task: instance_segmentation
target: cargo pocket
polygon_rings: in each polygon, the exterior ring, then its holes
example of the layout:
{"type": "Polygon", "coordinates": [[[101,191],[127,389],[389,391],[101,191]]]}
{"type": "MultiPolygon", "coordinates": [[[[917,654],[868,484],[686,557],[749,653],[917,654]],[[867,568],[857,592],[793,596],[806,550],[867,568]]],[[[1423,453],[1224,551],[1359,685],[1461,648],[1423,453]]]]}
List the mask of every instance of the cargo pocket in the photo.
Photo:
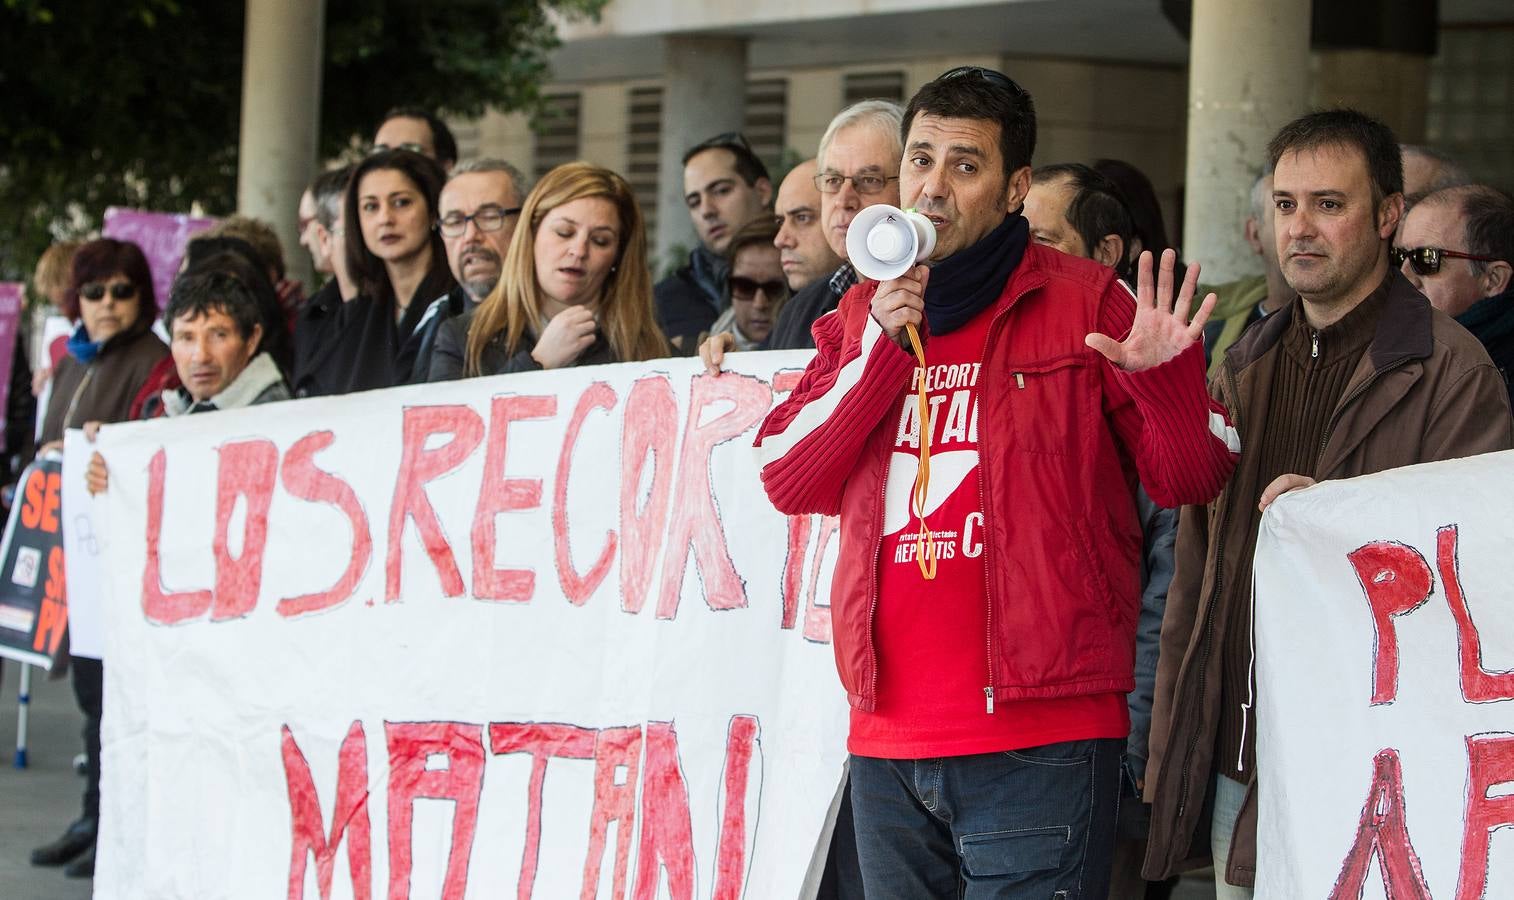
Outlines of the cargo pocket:
{"type": "Polygon", "coordinates": [[[1006,404],[1010,414],[1016,449],[1029,452],[1058,455],[1074,455],[1079,453],[1088,408],[1087,361],[1083,356],[1073,355],[1039,363],[1014,366],[1008,383],[1006,404]]]}
{"type": "Polygon", "coordinates": [[[965,835],[960,840],[960,853],[966,874],[976,878],[1017,875],[1056,869],[1061,866],[1063,856],[1071,842],[1071,826],[1051,826],[1045,827],[965,835]]]}

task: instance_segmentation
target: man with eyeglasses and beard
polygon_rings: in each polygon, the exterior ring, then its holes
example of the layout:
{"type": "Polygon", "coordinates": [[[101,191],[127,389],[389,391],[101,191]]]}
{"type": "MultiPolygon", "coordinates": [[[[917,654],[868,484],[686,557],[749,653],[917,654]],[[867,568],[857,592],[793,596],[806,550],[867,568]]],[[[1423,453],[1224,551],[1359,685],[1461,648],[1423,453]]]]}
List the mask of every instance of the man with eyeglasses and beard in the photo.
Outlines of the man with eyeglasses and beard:
{"type": "Polygon", "coordinates": [[[1452,316],[1478,338],[1514,392],[1510,377],[1514,370],[1514,197],[1494,188],[1481,185],[1466,185],[1439,190],[1424,197],[1409,210],[1399,231],[1391,260],[1436,308],[1452,316]]]}
{"type": "Polygon", "coordinates": [[[1138,611],[1140,534],[1130,482],[1137,472],[1156,502],[1204,503],[1217,494],[1234,465],[1233,432],[1221,407],[1205,395],[1201,334],[1212,296],[1189,323],[1197,266],[1173,298],[1173,253],[1164,254],[1160,283],[1143,255],[1136,298],[1107,267],[1032,243],[1021,210],[1030,185],[1036,126],[1032,97],[1006,76],[977,66],[951,70],[920,89],[904,113],[899,198],[929,219],[937,236],[929,261],[885,282],[862,281],[813,326],[817,354],[790,395],[764,421],[755,440],[764,488],[781,513],[839,515],[840,545],[831,591],[832,647],[852,711],[848,741],[856,845],[868,900],[895,898],[1103,897],[1108,893],[1138,611]]]}
{"type": "Polygon", "coordinates": [[[492,292],[500,279],[505,255],[514,232],[524,198],[531,188],[517,168],[498,159],[477,159],[456,167],[440,193],[437,227],[443,239],[449,266],[458,286],[431,303],[415,329],[419,343],[411,380],[418,383],[428,379],[437,332],[444,321],[473,309],[492,292]]]}
{"type": "Polygon", "coordinates": [[[1210,390],[1235,415],[1242,449],[1234,475],[1214,503],[1182,509],[1162,635],[1145,788],[1152,813],[1144,875],[1156,880],[1213,862],[1217,898],[1249,898],[1257,866],[1256,700],[1251,606],[1253,557],[1262,511],[1282,494],[1327,479],[1346,478],[1424,462],[1462,457],[1514,447],[1514,430],[1504,381],[1474,337],[1431,304],[1389,261],[1390,242],[1402,214],[1404,174],[1398,143],[1386,125],[1352,109],[1308,113],[1283,127],[1269,144],[1275,241],[1282,272],[1296,297],[1249,329],[1225,354],[1210,390]]]}

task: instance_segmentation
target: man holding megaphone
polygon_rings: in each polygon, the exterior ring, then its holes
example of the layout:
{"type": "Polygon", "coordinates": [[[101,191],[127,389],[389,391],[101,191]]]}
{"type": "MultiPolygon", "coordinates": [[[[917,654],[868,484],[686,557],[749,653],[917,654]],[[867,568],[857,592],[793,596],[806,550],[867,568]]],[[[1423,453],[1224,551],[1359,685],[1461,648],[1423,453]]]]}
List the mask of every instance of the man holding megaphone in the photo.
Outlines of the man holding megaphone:
{"type": "Polygon", "coordinates": [[[1224,410],[1206,395],[1201,337],[1213,296],[1188,321],[1199,267],[1192,266],[1174,298],[1173,257],[1166,255],[1155,278],[1150,255],[1143,257],[1135,297],[1107,268],[1031,243],[1020,209],[1029,187],[1036,126],[1031,95],[998,71],[966,66],[946,73],[917,92],[904,115],[900,194],[905,207],[859,214],[847,239],[850,262],[866,278],[813,326],[818,352],[796,389],[768,416],[757,437],[764,487],[782,512],[840,514],[841,548],[832,583],[833,647],[852,710],[848,743],[858,850],[868,899],[967,896],[1100,898],[1108,891],[1138,604],[1140,532],[1131,493],[1136,476],[1162,506],[1207,502],[1219,492],[1235,463],[1238,440],[1224,410]]]}

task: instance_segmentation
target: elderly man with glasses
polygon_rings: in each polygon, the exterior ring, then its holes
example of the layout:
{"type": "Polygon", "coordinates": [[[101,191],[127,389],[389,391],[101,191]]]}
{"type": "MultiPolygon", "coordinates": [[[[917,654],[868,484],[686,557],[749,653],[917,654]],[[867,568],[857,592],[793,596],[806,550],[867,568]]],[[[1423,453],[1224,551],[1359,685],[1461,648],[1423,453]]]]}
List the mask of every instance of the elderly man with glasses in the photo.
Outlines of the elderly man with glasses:
{"type": "Polygon", "coordinates": [[[1142,256],[1138,301],[1109,268],[1032,243],[1021,209],[1030,184],[1036,122],[1031,95],[998,71],[969,67],[949,71],[920,89],[904,112],[901,169],[837,174],[898,180],[900,200],[928,218],[937,236],[930,259],[887,282],[861,281],[813,325],[817,353],[794,390],[761,425],[756,441],[764,489],[782,513],[840,515],[840,550],[832,578],[831,617],[838,673],[852,708],[848,741],[856,846],[868,899],[913,898],[1105,897],[1109,886],[1138,612],[1141,534],[1130,482],[1137,471],[1154,500],[1165,505],[1206,502],[1218,493],[1234,464],[1234,433],[1222,408],[1206,396],[1201,335],[1212,297],[1189,323],[1197,266],[1174,297],[1170,250],[1156,284],[1149,255],[1142,256]]]}
{"type": "Polygon", "coordinates": [[[419,344],[412,377],[416,383],[427,379],[438,330],[444,321],[473,309],[494,290],[501,276],[503,259],[512,238],[524,198],[531,188],[522,173],[509,163],[495,159],[477,159],[456,166],[439,195],[437,228],[442,237],[450,269],[458,286],[430,304],[416,328],[419,344]]]}
{"type": "Polygon", "coordinates": [[[769,211],[774,191],[767,169],[741,133],[725,133],[690,147],[683,157],[685,201],[700,242],[691,253],[688,263],[655,285],[654,294],[658,324],[676,350],[690,354],[696,349],[699,334],[707,332],[726,307],[725,284],[729,268],[724,256],[732,237],[742,225],[769,211]]]}

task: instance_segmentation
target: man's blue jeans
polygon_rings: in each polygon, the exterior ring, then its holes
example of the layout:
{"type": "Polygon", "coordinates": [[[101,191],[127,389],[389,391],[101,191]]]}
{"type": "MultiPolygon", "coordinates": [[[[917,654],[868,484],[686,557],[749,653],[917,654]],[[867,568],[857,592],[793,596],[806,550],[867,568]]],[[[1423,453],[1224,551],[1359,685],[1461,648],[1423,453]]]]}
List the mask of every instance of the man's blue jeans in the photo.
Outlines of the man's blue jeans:
{"type": "Polygon", "coordinates": [[[1123,740],[1100,739],[1066,742],[1010,752],[915,760],[888,760],[856,756],[851,757],[852,796],[857,846],[868,900],[1028,898],[1046,900],[1101,900],[1107,895],[1116,833],[1123,740]]]}

